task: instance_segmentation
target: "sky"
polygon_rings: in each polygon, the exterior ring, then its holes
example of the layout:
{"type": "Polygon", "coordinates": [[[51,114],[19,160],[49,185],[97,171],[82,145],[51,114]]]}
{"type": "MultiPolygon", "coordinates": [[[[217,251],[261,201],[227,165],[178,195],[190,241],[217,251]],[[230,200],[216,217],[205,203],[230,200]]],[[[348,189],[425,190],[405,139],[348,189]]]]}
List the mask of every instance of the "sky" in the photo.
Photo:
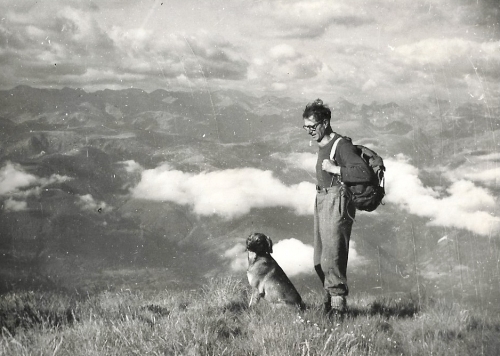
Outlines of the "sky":
{"type": "Polygon", "coordinates": [[[402,101],[431,95],[457,102],[468,100],[498,101],[500,94],[500,3],[496,0],[292,0],[285,1],[195,0],[0,0],[0,89],[10,89],[20,84],[51,88],[76,87],[86,90],[137,88],[152,91],[156,89],[179,90],[210,90],[238,89],[257,96],[268,94],[302,99],[320,96],[341,97],[360,103],[402,101]]]}
{"type": "MultiPolygon", "coordinates": [[[[88,92],[104,89],[140,88],[150,92],[157,89],[176,90],[216,90],[235,89],[257,96],[268,94],[293,97],[303,102],[319,97],[334,99],[341,96],[354,103],[399,102],[433,96],[459,103],[466,100],[495,105],[500,101],[500,0],[310,0],[306,1],[180,0],[0,0],[0,89],[6,90],[21,84],[44,88],[82,88],[88,92]]],[[[250,209],[283,206],[289,208],[298,215],[312,215],[315,188],[309,181],[287,186],[270,171],[254,168],[231,169],[194,174],[177,170],[165,163],[152,169],[144,169],[137,162],[127,161],[124,168],[132,174],[140,174],[140,182],[130,189],[131,196],[172,202],[189,207],[200,216],[216,215],[226,219],[233,219],[248,213],[250,209]],[[222,190],[233,199],[220,199],[222,190]]],[[[489,237],[500,232],[500,219],[494,214],[497,210],[496,198],[488,187],[498,187],[500,174],[497,154],[470,157],[468,167],[442,172],[446,182],[442,187],[427,187],[419,177],[419,170],[403,155],[385,160],[389,172],[386,201],[412,214],[427,218],[429,225],[465,229],[480,236],[489,237]]],[[[6,198],[5,209],[9,211],[26,210],[26,196],[38,192],[51,182],[71,179],[63,176],[38,177],[28,173],[18,164],[7,162],[0,169],[0,195],[6,198]]],[[[280,251],[298,251],[294,256],[310,262],[311,247],[291,238],[275,244],[275,257],[290,275],[310,272],[310,265],[289,263],[280,251]]],[[[293,153],[281,159],[314,174],[315,155],[307,153],[293,153]]],[[[78,196],[78,206],[83,210],[94,210],[107,204],[89,195],[78,196]]],[[[238,245],[226,253],[236,271],[244,264],[238,245]]],[[[358,255],[353,244],[350,261],[361,266],[364,257],[358,255]]]]}

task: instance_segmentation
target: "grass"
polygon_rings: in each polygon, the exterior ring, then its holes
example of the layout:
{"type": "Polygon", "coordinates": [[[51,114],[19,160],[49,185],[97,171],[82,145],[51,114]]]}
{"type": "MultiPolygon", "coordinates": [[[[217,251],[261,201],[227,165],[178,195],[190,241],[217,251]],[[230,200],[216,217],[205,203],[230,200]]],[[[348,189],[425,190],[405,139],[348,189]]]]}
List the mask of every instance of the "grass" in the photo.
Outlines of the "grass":
{"type": "Polygon", "coordinates": [[[411,297],[392,298],[361,296],[349,297],[349,312],[343,320],[329,319],[321,313],[322,298],[319,292],[311,292],[303,296],[309,308],[302,313],[290,308],[274,308],[263,301],[254,308],[248,308],[249,292],[248,282],[233,278],[212,279],[203,289],[191,292],[162,290],[157,292],[123,291],[109,291],[88,295],[69,295],[47,292],[8,293],[0,297],[0,355],[281,355],[497,355],[500,348],[500,317],[466,309],[455,303],[440,301],[430,301],[421,306],[411,297]]]}

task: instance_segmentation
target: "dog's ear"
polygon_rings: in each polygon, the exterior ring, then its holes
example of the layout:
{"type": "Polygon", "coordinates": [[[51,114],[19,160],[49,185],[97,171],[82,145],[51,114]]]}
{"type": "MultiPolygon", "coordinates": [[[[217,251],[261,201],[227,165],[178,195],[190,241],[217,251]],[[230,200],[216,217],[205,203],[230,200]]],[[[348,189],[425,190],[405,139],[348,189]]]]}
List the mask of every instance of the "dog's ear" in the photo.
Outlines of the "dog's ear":
{"type": "Polygon", "coordinates": [[[266,240],[268,247],[268,251],[269,253],[273,253],[273,243],[271,239],[267,236],[266,235],[266,240]]]}
{"type": "Polygon", "coordinates": [[[250,234],[246,240],[246,250],[249,250],[249,248],[253,241],[254,240],[254,236],[255,234],[251,233],[253,234],[250,234]]]}

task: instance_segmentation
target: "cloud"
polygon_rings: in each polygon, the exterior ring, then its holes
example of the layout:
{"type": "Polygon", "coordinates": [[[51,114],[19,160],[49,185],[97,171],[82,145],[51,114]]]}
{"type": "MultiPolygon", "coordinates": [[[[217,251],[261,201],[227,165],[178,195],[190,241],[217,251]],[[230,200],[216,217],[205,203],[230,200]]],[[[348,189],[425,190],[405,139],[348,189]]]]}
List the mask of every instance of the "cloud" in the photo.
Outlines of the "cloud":
{"type": "Polygon", "coordinates": [[[28,202],[15,200],[11,198],[8,198],[4,203],[4,210],[7,211],[22,211],[27,210],[27,203],[28,202]]]}
{"type": "Polygon", "coordinates": [[[119,162],[120,165],[121,163],[124,167],[127,173],[132,173],[139,172],[143,170],[143,168],[140,164],[133,160],[129,160],[125,161],[119,162]]]}
{"type": "Polygon", "coordinates": [[[43,177],[38,177],[29,173],[25,172],[21,165],[11,162],[7,162],[0,170],[0,196],[26,196],[39,194],[42,188],[51,184],[65,182],[71,179],[73,179],[67,176],[62,176],[58,174],[54,174],[47,178],[43,177]]]}
{"type": "Polygon", "coordinates": [[[106,202],[101,201],[99,202],[95,201],[91,194],[87,194],[85,195],[78,195],[79,200],[77,201],[77,205],[78,205],[84,210],[101,212],[105,210],[110,210],[111,208],[107,206],[106,202]]]}
{"type": "Polygon", "coordinates": [[[0,58],[10,70],[2,75],[14,83],[19,83],[19,78],[27,78],[31,84],[42,83],[46,85],[50,83],[59,83],[59,80],[68,80],[66,76],[74,76],[78,77],[86,74],[88,69],[102,71],[111,68],[115,63],[114,57],[115,53],[113,42],[92,16],[94,8],[85,6],[75,6],[68,1],[66,6],[63,2],[57,5],[47,3],[43,6],[33,6],[27,11],[16,11],[16,7],[9,8],[4,22],[0,25],[0,41],[3,45],[0,54],[0,58]]]}
{"type": "Polygon", "coordinates": [[[300,52],[296,51],[294,47],[288,44],[283,43],[274,46],[269,49],[267,53],[258,58],[253,60],[249,67],[248,78],[253,79],[269,81],[274,90],[283,90],[288,88],[287,83],[297,80],[301,80],[314,78],[318,76],[324,66],[323,62],[313,55],[309,54],[304,54],[300,52]]]}
{"type": "Polygon", "coordinates": [[[498,69],[500,65],[500,41],[477,42],[461,38],[427,38],[414,43],[399,46],[394,50],[407,63],[413,65],[415,69],[421,69],[425,70],[425,67],[433,68],[441,70],[445,69],[448,77],[452,76],[461,79],[465,74],[475,75],[478,69],[482,75],[490,77],[498,78],[499,74],[498,69]]]}
{"type": "Polygon", "coordinates": [[[57,174],[53,174],[48,178],[42,178],[44,177],[38,178],[38,179],[37,185],[38,184],[43,187],[52,184],[58,183],[62,183],[72,179],[72,178],[68,176],[64,176],[57,174]]]}
{"type": "MultiPolygon", "coordinates": [[[[491,167],[500,156],[496,153],[482,156],[469,157],[466,165],[459,167],[454,171],[443,172],[443,176],[449,179],[451,183],[446,189],[426,187],[419,177],[419,170],[410,164],[406,157],[399,155],[396,160],[389,159],[385,160],[388,171],[386,175],[387,194],[385,201],[402,207],[409,212],[416,215],[431,218],[429,225],[448,226],[466,229],[481,235],[487,235],[500,231],[500,218],[493,214],[497,206],[497,201],[494,195],[486,189],[477,186],[472,182],[478,182],[495,188],[500,178],[500,169],[496,167],[491,167]]],[[[309,153],[293,153],[286,156],[277,155],[277,157],[293,167],[303,169],[309,172],[315,172],[316,155],[309,153]]]]}
{"type": "Polygon", "coordinates": [[[81,87],[87,90],[137,88],[149,91],[160,88],[181,89],[206,88],[209,83],[213,88],[245,90],[258,95],[276,93],[296,97],[334,95],[365,101],[401,100],[432,93],[462,101],[470,99],[469,94],[493,101],[498,95],[498,18],[499,10],[494,0],[449,2],[402,0],[398,2],[379,0],[370,2],[313,0],[267,1],[229,6],[219,2],[205,2],[196,6],[197,14],[189,3],[172,5],[170,12],[157,1],[148,6],[132,3],[100,2],[99,7],[93,2],[81,3],[67,0],[38,2],[22,0],[1,2],[0,11],[4,14],[0,23],[0,59],[4,69],[0,75],[3,90],[19,84],[59,87],[81,87]]]}
{"type": "MultiPolygon", "coordinates": [[[[288,276],[291,277],[303,274],[309,274],[314,275],[313,256],[314,250],[313,246],[304,243],[296,239],[292,238],[279,241],[273,245],[273,251],[272,256],[288,276]]],[[[238,244],[224,252],[224,257],[232,262],[230,265],[232,270],[237,272],[246,271],[248,264],[247,257],[247,253],[243,244],[238,244]]],[[[366,260],[359,255],[355,248],[355,242],[351,240],[349,251],[349,268],[356,268],[365,264],[366,260]]]]}
{"type": "Polygon", "coordinates": [[[356,242],[352,240],[351,240],[349,244],[349,257],[348,264],[349,268],[355,268],[363,266],[367,264],[368,262],[365,258],[358,253],[356,249],[356,242]]]}
{"type": "Polygon", "coordinates": [[[296,239],[292,238],[279,241],[273,247],[273,257],[285,272],[289,276],[294,276],[305,273],[306,274],[314,274],[313,257],[314,250],[312,246],[303,243],[296,239]]]}
{"type": "Polygon", "coordinates": [[[275,157],[282,160],[292,167],[302,169],[314,173],[316,165],[317,159],[317,155],[312,153],[304,152],[298,153],[291,153],[287,155],[278,154],[274,154],[275,157]]]}
{"type": "Polygon", "coordinates": [[[496,188],[500,182],[500,168],[497,161],[500,159],[500,154],[494,153],[478,156],[468,156],[466,163],[451,171],[446,171],[442,173],[451,181],[456,181],[464,179],[480,183],[492,188],[496,188]]]}
{"type": "Polygon", "coordinates": [[[272,83],[271,86],[274,91],[283,91],[287,89],[288,89],[288,85],[283,83],[272,83]]]}
{"type": "Polygon", "coordinates": [[[497,0],[487,0],[479,1],[469,0],[461,3],[464,5],[457,8],[457,17],[459,21],[467,26],[474,26],[475,29],[482,28],[486,30],[489,37],[495,37],[499,35],[500,30],[498,27],[500,20],[500,8],[497,0]]]}
{"type": "MultiPolygon", "coordinates": [[[[355,40],[349,32],[338,27],[330,29],[323,37],[327,38],[328,44],[322,44],[319,48],[328,48],[329,52],[316,55],[325,65],[313,83],[301,83],[301,93],[313,93],[346,97],[346,93],[355,93],[355,100],[397,101],[433,93],[443,98],[451,98],[460,102],[470,99],[469,93],[477,97],[483,96],[492,102],[497,95],[500,60],[498,36],[488,36],[479,28],[475,26],[473,37],[469,26],[464,26],[456,19],[458,6],[441,2],[432,2],[425,6],[420,2],[401,1],[397,4],[383,1],[378,1],[360,6],[376,19],[375,23],[351,30],[364,32],[363,39],[355,40]],[[411,34],[411,37],[401,36],[401,33],[411,34]]],[[[466,7],[470,13],[478,12],[474,5],[466,7]]]]}
{"type": "Polygon", "coordinates": [[[229,80],[241,80],[246,78],[248,65],[243,49],[218,36],[200,31],[194,34],[171,33],[167,34],[141,28],[107,27],[96,20],[97,7],[81,6],[77,3],[65,1],[57,6],[51,3],[38,6],[9,7],[0,25],[0,59],[8,69],[0,75],[0,79],[12,83],[19,83],[19,78],[26,78],[31,84],[79,86],[97,88],[129,87],[130,85],[152,89],[164,87],[166,83],[178,83],[176,78],[184,74],[192,80],[199,80],[202,84],[207,78],[229,80]]]}
{"type": "Polygon", "coordinates": [[[500,181],[500,167],[496,167],[496,168],[487,169],[480,172],[473,172],[465,173],[464,176],[466,178],[473,181],[487,183],[485,184],[490,184],[491,186],[496,187],[500,181]]]}
{"type": "Polygon", "coordinates": [[[286,45],[282,45],[277,47],[273,47],[270,51],[270,59],[269,63],[272,67],[267,69],[272,76],[278,80],[306,79],[314,77],[318,75],[323,67],[323,63],[315,57],[311,55],[305,55],[295,52],[291,46],[286,45]]]}
{"type": "MultiPolygon", "coordinates": [[[[427,85],[432,89],[432,79],[423,82],[416,74],[421,68],[405,62],[388,48],[377,48],[373,42],[359,43],[353,42],[346,37],[330,39],[328,45],[328,53],[318,52],[315,58],[318,62],[318,66],[312,66],[316,69],[315,76],[300,78],[300,90],[303,96],[327,97],[346,97],[350,100],[368,100],[395,101],[417,95],[420,91],[427,92],[427,85]]],[[[288,87],[294,88],[293,84],[288,87]]]]}
{"type": "Polygon", "coordinates": [[[500,153],[489,153],[489,154],[478,156],[478,160],[483,161],[496,161],[500,160],[500,153]]]}
{"type": "Polygon", "coordinates": [[[357,27],[374,21],[360,7],[347,2],[315,1],[302,1],[274,2],[265,2],[257,5],[255,9],[260,16],[266,18],[278,27],[278,31],[270,33],[273,36],[288,37],[311,38],[319,37],[325,33],[327,29],[334,26],[357,27]]]}
{"type": "Polygon", "coordinates": [[[165,83],[178,84],[185,86],[198,85],[205,85],[207,79],[227,80],[232,81],[245,79],[247,75],[248,64],[242,49],[217,36],[212,36],[202,31],[191,35],[173,33],[159,36],[153,30],[137,29],[124,29],[115,26],[109,34],[115,45],[117,74],[142,75],[136,82],[143,82],[147,77],[160,87],[164,87],[165,83]]]}
{"type": "Polygon", "coordinates": [[[117,53],[120,60],[118,64],[123,72],[156,76],[161,75],[162,79],[175,79],[181,76],[185,76],[192,80],[197,78],[202,79],[210,78],[217,79],[238,80],[246,78],[248,63],[245,59],[242,49],[219,37],[210,35],[203,31],[191,35],[179,34],[173,34],[158,36],[153,30],[137,29],[130,29],[126,30],[116,27],[109,34],[116,46],[117,53]]]}
{"type": "Polygon", "coordinates": [[[194,36],[185,39],[186,44],[190,53],[186,50],[186,54],[194,55],[194,66],[203,71],[203,78],[213,78],[234,80],[245,79],[247,74],[248,63],[240,52],[241,50],[229,42],[220,38],[215,38],[206,32],[202,32],[194,36]]]}
{"type": "Polygon", "coordinates": [[[500,42],[487,42],[481,43],[468,40],[461,38],[427,38],[415,43],[403,45],[396,48],[395,51],[408,61],[417,63],[421,65],[431,64],[438,66],[448,66],[463,67],[462,71],[466,70],[473,71],[473,62],[471,65],[471,60],[477,61],[480,60],[484,63],[483,70],[488,62],[494,64],[497,70],[500,62],[500,42]]]}
{"type": "Polygon", "coordinates": [[[371,90],[377,88],[377,83],[371,78],[364,83],[361,89],[363,92],[371,90]]]}
{"type": "Polygon", "coordinates": [[[246,247],[244,244],[238,243],[233,247],[224,252],[223,256],[231,261],[230,266],[232,271],[236,271],[237,272],[246,270],[248,265],[246,247]]]}
{"type": "Polygon", "coordinates": [[[292,59],[296,58],[300,56],[291,45],[287,44],[279,44],[270,49],[269,54],[271,58],[272,59],[279,60],[288,59],[292,59]]]}
{"type": "Polygon", "coordinates": [[[133,197],[142,199],[166,201],[171,201],[181,205],[187,205],[192,207],[195,213],[202,215],[211,215],[215,214],[229,219],[249,213],[252,208],[262,208],[282,206],[292,209],[299,215],[312,214],[315,190],[313,184],[305,182],[289,186],[284,185],[280,180],[274,177],[272,171],[264,171],[253,168],[233,169],[193,174],[171,169],[167,163],[156,168],[143,171],[139,184],[131,190],[133,197]]]}
{"type": "Polygon", "coordinates": [[[473,182],[465,180],[459,180],[454,182],[447,188],[442,191],[425,186],[418,176],[419,172],[417,168],[411,165],[402,155],[395,160],[386,160],[387,172],[386,178],[387,184],[386,190],[387,192],[386,201],[398,205],[410,213],[420,216],[430,218],[429,225],[454,227],[468,230],[479,235],[489,236],[500,231],[500,218],[492,214],[496,207],[496,198],[486,189],[475,186],[473,182]]]}
{"type": "Polygon", "coordinates": [[[20,165],[11,162],[7,162],[4,167],[0,168],[0,195],[6,195],[18,191],[19,188],[24,188],[30,186],[34,184],[38,181],[37,177],[31,174],[25,172],[20,165]]]}

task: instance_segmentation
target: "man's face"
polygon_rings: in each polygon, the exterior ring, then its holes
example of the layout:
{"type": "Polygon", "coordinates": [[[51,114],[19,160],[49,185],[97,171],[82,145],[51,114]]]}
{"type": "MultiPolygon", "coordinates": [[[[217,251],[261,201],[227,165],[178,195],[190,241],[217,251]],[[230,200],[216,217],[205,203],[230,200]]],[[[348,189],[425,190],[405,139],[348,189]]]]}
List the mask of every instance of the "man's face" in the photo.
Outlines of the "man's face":
{"type": "Polygon", "coordinates": [[[325,123],[323,122],[316,122],[314,116],[312,115],[309,117],[304,119],[304,128],[312,138],[318,142],[319,142],[323,139],[326,129],[325,123]]]}

